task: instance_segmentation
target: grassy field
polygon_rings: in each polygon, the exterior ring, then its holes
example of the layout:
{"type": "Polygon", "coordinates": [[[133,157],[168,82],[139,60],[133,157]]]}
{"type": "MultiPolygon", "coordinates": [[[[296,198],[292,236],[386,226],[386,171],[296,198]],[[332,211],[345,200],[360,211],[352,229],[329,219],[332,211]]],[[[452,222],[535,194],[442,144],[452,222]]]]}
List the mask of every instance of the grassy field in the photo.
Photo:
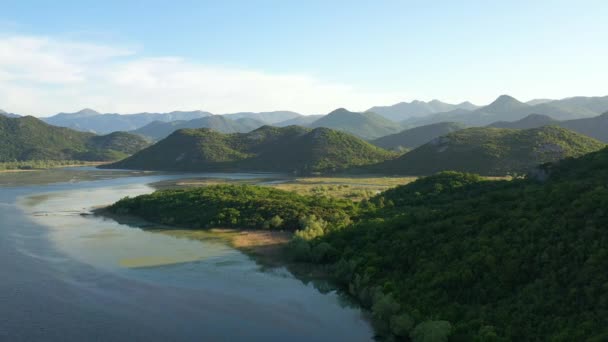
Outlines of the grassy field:
{"type": "Polygon", "coordinates": [[[347,198],[355,201],[359,201],[368,198],[392,187],[409,183],[415,180],[415,177],[308,177],[304,178],[290,178],[274,179],[263,178],[240,180],[233,180],[209,178],[187,179],[174,180],[159,182],[152,185],[158,189],[181,188],[195,187],[218,184],[255,184],[274,187],[282,190],[291,191],[305,195],[322,195],[341,198],[347,198]]]}

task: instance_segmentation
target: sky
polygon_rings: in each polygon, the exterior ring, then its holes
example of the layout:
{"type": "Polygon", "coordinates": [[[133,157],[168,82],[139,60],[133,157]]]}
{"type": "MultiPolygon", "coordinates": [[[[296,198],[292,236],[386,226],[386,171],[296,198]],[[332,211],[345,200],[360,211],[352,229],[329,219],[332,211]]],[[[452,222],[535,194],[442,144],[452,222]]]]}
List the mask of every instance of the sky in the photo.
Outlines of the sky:
{"type": "Polygon", "coordinates": [[[2,0],[0,8],[0,109],[24,115],[43,116],[89,108],[102,112],[166,112],[176,110],[206,110],[217,114],[242,111],[292,110],[305,114],[322,114],[339,107],[357,110],[404,101],[437,99],[453,103],[468,101],[481,105],[486,104],[502,94],[509,94],[521,100],[608,95],[608,1],[465,1],[368,1],[312,0],[254,1],[58,0],[54,1],[2,0]]]}

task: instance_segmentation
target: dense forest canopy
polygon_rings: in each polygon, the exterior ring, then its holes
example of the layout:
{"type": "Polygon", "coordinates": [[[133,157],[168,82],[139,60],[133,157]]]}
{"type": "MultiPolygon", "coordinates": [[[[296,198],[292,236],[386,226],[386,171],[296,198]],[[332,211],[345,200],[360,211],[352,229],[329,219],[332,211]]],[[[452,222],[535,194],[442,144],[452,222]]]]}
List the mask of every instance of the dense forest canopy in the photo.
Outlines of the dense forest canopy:
{"type": "Polygon", "coordinates": [[[329,222],[334,226],[342,226],[350,222],[350,218],[356,211],[356,206],[352,201],[321,196],[304,196],[291,192],[265,187],[246,185],[232,185],[228,184],[207,186],[202,188],[158,191],[152,194],[123,199],[108,208],[116,214],[128,214],[140,216],[155,222],[193,228],[228,227],[263,229],[298,230],[301,226],[302,220],[307,218],[329,222]]]}

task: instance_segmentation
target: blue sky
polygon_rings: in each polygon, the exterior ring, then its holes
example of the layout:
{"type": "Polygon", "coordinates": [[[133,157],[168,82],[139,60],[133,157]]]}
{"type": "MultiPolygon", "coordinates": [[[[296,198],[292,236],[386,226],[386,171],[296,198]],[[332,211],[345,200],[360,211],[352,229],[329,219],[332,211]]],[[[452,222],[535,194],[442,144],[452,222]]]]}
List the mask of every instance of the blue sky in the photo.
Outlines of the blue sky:
{"type": "Polygon", "coordinates": [[[488,103],[500,94],[507,93],[523,100],[581,95],[607,95],[608,59],[608,1],[227,1],[5,1],[0,12],[0,48],[16,55],[0,57],[0,109],[40,116],[89,106],[101,111],[131,112],[182,109],[202,109],[220,113],[243,110],[255,111],[289,109],[309,114],[326,112],[336,107],[363,110],[374,105],[385,105],[401,101],[439,99],[450,102],[469,100],[479,104],[488,103]]]}

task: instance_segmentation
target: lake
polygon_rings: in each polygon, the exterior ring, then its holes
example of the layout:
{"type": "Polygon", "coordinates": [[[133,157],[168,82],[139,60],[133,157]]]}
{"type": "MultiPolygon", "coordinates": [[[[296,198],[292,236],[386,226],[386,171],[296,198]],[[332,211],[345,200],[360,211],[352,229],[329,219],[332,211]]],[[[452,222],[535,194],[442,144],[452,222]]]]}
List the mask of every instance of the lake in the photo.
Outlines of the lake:
{"type": "Polygon", "coordinates": [[[154,191],[150,183],[187,177],[254,179],[272,176],[256,174],[168,174],[72,168],[43,171],[0,174],[0,341],[90,341],[94,340],[131,341],[370,341],[373,333],[362,312],[334,292],[322,293],[311,284],[300,281],[283,268],[266,269],[259,266],[247,256],[218,239],[191,239],[146,230],[86,214],[96,207],[107,205],[125,196],[134,196],[154,191]]]}

